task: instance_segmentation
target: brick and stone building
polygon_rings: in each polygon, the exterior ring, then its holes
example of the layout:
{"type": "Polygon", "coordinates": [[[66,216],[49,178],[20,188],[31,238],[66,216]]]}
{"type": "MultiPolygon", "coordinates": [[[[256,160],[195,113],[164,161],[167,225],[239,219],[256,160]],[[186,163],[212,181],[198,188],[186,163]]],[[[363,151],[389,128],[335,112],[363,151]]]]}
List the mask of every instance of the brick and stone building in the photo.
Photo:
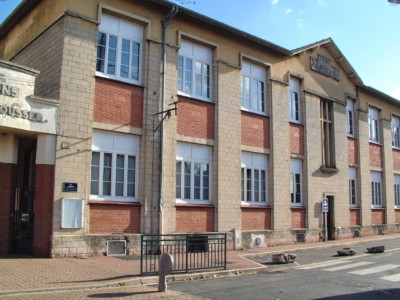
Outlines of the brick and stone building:
{"type": "Polygon", "coordinates": [[[228,232],[230,248],[264,247],[301,242],[323,241],[325,234],[330,240],[400,232],[400,101],[365,85],[333,41],[329,38],[294,50],[286,49],[169,2],[160,0],[86,0],[31,0],[22,2],[0,27],[0,253],[26,253],[44,257],[93,256],[105,254],[108,240],[126,240],[129,255],[139,252],[140,235],[146,233],[169,233],[228,232]],[[327,232],[324,231],[323,199],[328,199],[327,232]]]}

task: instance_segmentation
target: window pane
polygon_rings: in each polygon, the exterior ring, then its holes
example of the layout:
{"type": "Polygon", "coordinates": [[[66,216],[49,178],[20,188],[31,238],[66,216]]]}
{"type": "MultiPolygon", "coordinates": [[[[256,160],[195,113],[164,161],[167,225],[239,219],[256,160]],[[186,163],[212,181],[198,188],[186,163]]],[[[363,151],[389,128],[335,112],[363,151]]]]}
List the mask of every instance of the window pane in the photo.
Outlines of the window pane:
{"type": "Polygon", "coordinates": [[[191,163],[187,162],[184,162],[184,199],[191,199],[191,163]]]}
{"type": "Polygon", "coordinates": [[[242,199],[241,197],[242,201],[245,201],[245,175],[244,168],[242,168],[241,171],[241,183],[242,189],[241,188],[242,199]]]}
{"type": "Polygon", "coordinates": [[[127,182],[128,186],[127,196],[130,197],[135,197],[135,171],[136,161],[135,163],[136,158],[133,156],[128,156],[128,178],[127,182]]]}
{"type": "Polygon", "coordinates": [[[251,187],[252,189],[252,170],[250,169],[246,169],[247,185],[247,199],[245,200],[249,201],[253,201],[252,196],[251,187]]]}
{"type": "Polygon", "coordinates": [[[203,185],[203,200],[209,200],[209,165],[203,163],[202,166],[203,185]]]}
{"type": "Polygon", "coordinates": [[[183,92],[183,71],[184,65],[183,67],[184,62],[184,58],[181,56],[179,56],[178,59],[178,90],[183,92]]]}
{"type": "Polygon", "coordinates": [[[245,101],[244,106],[247,108],[251,108],[250,103],[250,94],[251,96],[250,89],[250,78],[246,77],[244,79],[244,85],[245,101]]]}
{"type": "Polygon", "coordinates": [[[195,95],[200,96],[202,96],[202,65],[201,63],[196,61],[195,64],[195,95]]]}
{"type": "Polygon", "coordinates": [[[124,78],[128,78],[129,74],[129,68],[130,48],[130,41],[125,39],[123,39],[122,42],[121,61],[121,65],[120,76],[124,78]]]}
{"type": "Polygon", "coordinates": [[[260,201],[262,202],[266,202],[266,172],[267,171],[263,170],[261,172],[261,183],[260,181],[261,187],[261,197],[260,201]]]}
{"type": "Polygon", "coordinates": [[[104,153],[104,157],[103,176],[103,195],[111,195],[111,181],[112,161],[112,154],[110,153],[104,153]]]}
{"type": "Polygon", "coordinates": [[[259,97],[258,88],[258,81],[254,79],[253,79],[251,83],[252,90],[251,93],[252,100],[251,107],[252,110],[258,110],[258,106],[259,100],[258,95],[259,97]]]}
{"type": "Polygon", "coordinates": [[[116,190],[115,192],[116,196],[123,196],[124,182],[124,156],[122,155],[117,155],[116,171],[116,175],[115,186],[116,190]]]}
{"type": "Polygon", "coordinates": [[[254,170],[254,201],[258,202],[259,201],[260,193],[260,189],[259,184],[260,186],[259,170],[254,170]]]}
{"type": "Polygon", "coordinates": [[[180,199],[182,197],[181,194],[181,190],[182,186],[181,185],[182,177],[182,173],[181,169],[182,167],[182,163],[179,161],[177,161],[176,164],[176,198],[180,199]]]}
{"type": "Polygon", "coordinates": [[[192,92],[192,71],[193,67],[192,64],[192,60],[188,58],[186,58],[185,61],[185,80],[184,85],[185,83],[185,88],[184,92],[188,94],[191,94],[192,92]]]}
{"type": "Polygon", "coordinates": [[[210,98],[210,76],[209,67],[207,64],[203,64],[202,69],[203,78],[202,89],[203,89],[202,94],[203,97],[210,98]]]}
{"type": "Polygon", "coordinates": [[[91,180],[90,193],[93,195],[98,195],[99,193],[99,173],[100,167],[99,169],[100,157],[100,153],[96,152],[92,152],[91,171],[91,180]]]}
{"type": "Polygon", "coordinates": [[[259,109],[261,112],[265,112],[265,103],[264,82],[260,81],[259,84],[259,109]]]}
{"type": "Polygon", "coordinates": [[[194,182],[194,199],[197,199],[195,200],[201,199],[200,196],[200,187],[201,189],[200,182],[201,182],[200,175],[200,163],[195,163],[193,164],[194,182]]]}
{"type": "Polygon", "coordinates": [[[296,190],[295,198],[295,202],[297,203],[301,203],[301,181],[300,174],[295,174],[295,179],[296,185],[295,192],[296,190]]]}
{"type": "Polygon", "coordinates": [[[115,36],[111,36],[110,34],[109,39],[108,52],[107,69],[107,73],[113,75],[115,75],[116,64],[117,46],[117,37],[115,36]]]}
{"type": "Polygon", "coordinates": [[[139,80],[140,61],[140,44],[135,42],[133,42],[132,45],[133,51],[132,49],[131,68],[131,79],[135,80],[139,80]]]}
{"type": "Polygon", "coordinates": [[[106,45],[106,34],[99,31],[98,36],[97,54],[96,71],[103,72],[104,72],[105,61],[106,45]]]}

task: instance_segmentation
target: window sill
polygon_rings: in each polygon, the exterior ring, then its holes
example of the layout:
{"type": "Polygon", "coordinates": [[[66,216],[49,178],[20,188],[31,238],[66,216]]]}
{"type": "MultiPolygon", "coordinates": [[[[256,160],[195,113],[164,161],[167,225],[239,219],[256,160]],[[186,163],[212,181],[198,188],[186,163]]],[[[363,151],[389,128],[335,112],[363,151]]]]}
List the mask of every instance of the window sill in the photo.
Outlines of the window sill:
{"type": "Polygon", "coordinates": [[[321,172],[326,173],[332,173],[330,174],[338,173],[339,171],[339,169],[331,167],[327,167],[321,166],[320,169],[321,172]]]}
{"type": "Polygon", "coordinates": [[[99,78],[110,80],[118,82],[127,84],[134,85],[144,88],[144,87],[139,81],[135,81],[125,80],[127,79],[111,76],[110,76],[106,74],[96,71],[95,76],[99,78]]]}
{"type": "Polygon", "coordinates": [[[270,209],[271,207],[267,204],[262,205],[254,204],[241,204],[241,208],[245,208],[258,209],[270,209]]]}
{"type": "Polygon", "coordinates": [[[360,210],[361,208],[357,206],[352,206],[351,205],[350,210],[360,210]]]}
{"type": "Polygon", "coordinates": [[[398,151],[400,151],[400,148],[392,146],[392,149],[398,151]]]}
{"type": "Polygon", "coordinates": [[[214,208],[214,205],[207,203],[209,204],[199,204],[183,203],[177,203],[176,202],[175,207],[193,207],[210,208],[214,208]]]}
{"type": "Polygon", "coordinates": [[[291,209],[292,210],[305,210],[306,208],[305,207],[301,205],[302,206],[293,206],[292,204],[291,209]]]}
{"type": "Polygon", "coordinates": [[[251,114],[260,115],[258,116],[268,117],[267,113],[255,111],[253,111],[243,107],[241,107],[241,112],[245,112],[251,114]]]}
{"type": "Polygon", "coordinates": [[[386,208],[385,207],[381,207],[373,206],[372,205],[371,210],[378,210],[376,211],[382,210],[386,210],[386,208]]]}
{"type": "Polygon", "coordinates": [[[383,146],[379,141],[377,142],[378,141],[373,141],[369,140],[369,143],[372,144],[379,146],[383,146]]]}
{"type": "Polygon", "coordinates": [[[205,98],[197,97],[193,95],[185,94],[181,92],[178,92],[178,97],[183,97],[189,99],[200,101],[207,103],[214,104],[214,103],[211,99],[211,98],[209,99],[205,98]]]}
{"type": "Polygon", "coordinates": [[[357,138],[353,135],[347,135],[348,138],[355,140],[357,140],[357,138]]]}
{"type": "Polygon", "coordinates": [[[94,200],[89,200],[89,204],[93,204],[108,205],[124,205],[137,206],[141,206],[143,205],[139,202],[130,202],[112,201],[94,200]]]}
{"type": "Polygon", "coordinates": [[[304,126],[300,121],[289,120],[289,122],[290,124],[304,126]]]}

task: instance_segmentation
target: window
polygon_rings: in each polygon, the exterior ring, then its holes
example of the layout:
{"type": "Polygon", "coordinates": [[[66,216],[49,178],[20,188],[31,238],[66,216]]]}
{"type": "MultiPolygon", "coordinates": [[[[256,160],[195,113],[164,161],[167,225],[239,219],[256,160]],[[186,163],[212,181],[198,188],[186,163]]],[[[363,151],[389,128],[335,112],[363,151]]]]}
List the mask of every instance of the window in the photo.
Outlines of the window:
{"type": "Polygon", "coordinates": [[[330,168],[335,168],[335,161],[333,125],[333,102],[321,99],[320,104],[320,111],[321,131],[322,153],[322,163],[323,167],[330,168]]]}
{"type": "Polygon", "coordinates": [[[205,203],[210,202],[210,179],[211,173],[210,169],[211,163],[211,150],[208,146],[203,146],[180,143],[177,147],[176,176],[176,200],[185,202],[190,201],[193,203],[205,203]]]}
{"type": "Polygon", "coordinates": [[[394,188],[395,202],[395,206],[396,208],[400,208],[400,175],[394,175],[394,188]]]}
{"type": "Polygon", "coordinates": [[[354,112],[354,101],[352,100],[347,100],[346,110],[347,122],[347,135],[350,136],[354,137],[355,134],[354,129],[354,119],[355,121],[354,112]]]}
{"type": "Polygon", "coordinates": [[[268,165],[267,156],[260,154],[255,154],[244,152],[242,154],[241,183],[242,187],[242,204],[261,205],[267,205],[267,173],[268,165]]]}
{"type": "Polygon", "coordinates": [[[392,146],[397,149],[400,149],[400,118],[396,116],[392,116],[392,120],[391,124],[392,130],[392,146]]]}
{"type": "Polygon", "coordinates": [[[300,80],[296,78],[292,77],[290,77],[289,96],[289,100],[290,118],[290,122],[300,123],[300,99],[299,94],[300,96],[300,80]]]}
{"type": "Polygon", "coordinates": [[[381,182],[381,173],[379,172],[371,172],[371,188],[372,202],[372,206],[375,207],[382,207],[382,201],[381,182]]]}
{"type": "Polygon", "coordinates": [[[349,168],[349,174],[348,172],[349,180],[349,193],[350,207],[356,207],[358,206],[357,201],[357,184],[356,186],[357,178],[357,169],[353,168],[349,168]]]}
{"type": "Polygon", "coordinates": [[[212,54],[212,49],[188,41],[182,40],[180,50],[179,48],[178,67],[178,89],[179,93],[191,97],[199,98],[200,99],[210,101],[211,93],[211,76],[212,54]]]}
{"type": "Polygon", "coordinates": [[[140,83],[141,63],[141,48],[143,37],[143,27],[137,24],[110,15],[102,14],[101,23],[99,27],[97,47],[97,52],[96,71],[104,76],[111,78],[134,83],[140,83]]]}
{"type": "Polygon", "coordinates": [[[370,107],[369,108],[368,114],[369,132],[369,141],[372,142],[379,143],[380,139],[379,130],[379,113],[378,109],[370,107]]]}
{"type": "Polygon", "coordinates": [[[266,113],[265,96],[265,90],[266,70],[258,65],[253,64],[244,61],[242,64],[241,79],[241,106],[244,108],[254,112],[262,113],[266,113]]]}
{"type": "Polygon", "coordinates": [[[291,175],[291,205],[294,206],[302,206],[302,160],[293,159],[290,161],[291,175]]]}
{"type": "Polygon", "coordinates": [[[139,145],[138,138],[127,135],[95,131],[93,135],[92,153],[91,168],[90,199],[95,200],[100,200],[133,201],[137,201],[137,176],[138,154],[139,145]]]}

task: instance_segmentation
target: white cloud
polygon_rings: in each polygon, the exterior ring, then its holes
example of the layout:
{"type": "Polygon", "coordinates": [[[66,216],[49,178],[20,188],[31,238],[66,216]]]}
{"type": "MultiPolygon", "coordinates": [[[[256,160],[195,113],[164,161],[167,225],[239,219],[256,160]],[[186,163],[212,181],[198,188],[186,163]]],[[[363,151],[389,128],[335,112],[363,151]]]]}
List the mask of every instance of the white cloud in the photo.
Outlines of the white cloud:
{"type": "Polygon", "coordinates": [[[297,24],[299,29],[302,30],[303,30],[304,26],[304,19],[300,18],[298,19],[297,20],[297,24]]]}
{"type": "Polygon", "coordinates": [[[293,10],[292,9],[288,9],[284,12],[287,14],[289,14],[293,12],[293,10]]]}
{"type": "Polygon", "coordinates": [[[280,0],[272,0],[271,2],[273,6],[274,4],[274,6],[278,4],[280,0]]]}
{"type": "Polygon", "coordinates": [[[390,95],[395,98],[400,100],[400,86],[398,87],[391,92],[390,95]]]}

